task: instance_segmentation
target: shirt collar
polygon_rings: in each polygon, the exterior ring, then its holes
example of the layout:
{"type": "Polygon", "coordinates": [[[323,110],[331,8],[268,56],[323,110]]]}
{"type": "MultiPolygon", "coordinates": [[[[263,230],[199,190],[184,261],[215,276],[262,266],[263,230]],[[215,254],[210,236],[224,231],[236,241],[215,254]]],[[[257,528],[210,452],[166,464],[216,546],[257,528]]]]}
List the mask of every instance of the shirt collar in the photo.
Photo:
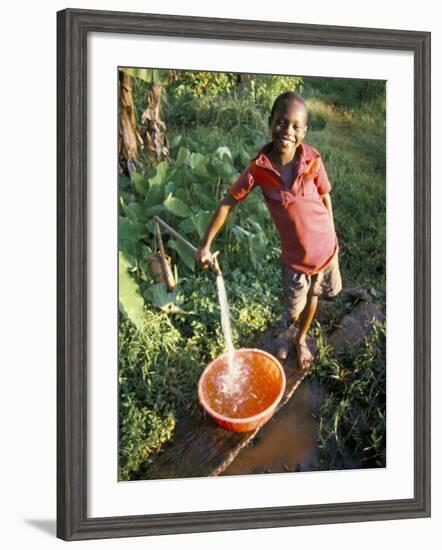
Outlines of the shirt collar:
{"type": "MultiPolygon", "coordinates": [[[[273,142],[269,142],[263,147],[259,151],[254,159],[256,165],[270,170],[279,174],[277,170],[273,166],[268,156],[273,146],[273,142]]],[[[299,174],[303,171],[310,160],[306,147],[301,143],[298,148],[300,153],[299,157],[299,174]]],[[[295,162],[297,160],[295,155],[293,161],[295,162]]]]}

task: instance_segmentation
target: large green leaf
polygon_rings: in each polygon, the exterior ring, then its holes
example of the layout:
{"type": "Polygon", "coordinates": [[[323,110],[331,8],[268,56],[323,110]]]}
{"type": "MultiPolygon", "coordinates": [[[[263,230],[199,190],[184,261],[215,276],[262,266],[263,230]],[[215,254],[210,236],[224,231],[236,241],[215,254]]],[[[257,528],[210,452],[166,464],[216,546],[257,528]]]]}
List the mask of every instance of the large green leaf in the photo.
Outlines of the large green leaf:
{"type": "Polygon", "coordinates": [[[181,233],[188,234],[192,233],[195,229],[194,223],[191,219],[187,218],[180,222],[178,226],[178,232],[181,233]]]}
{"type": "Polygon", "coordinates": [[[170,313],[193,313],[184,311],[176,305],[177,289],[172,292],[167,292],[167,288],[165,283],[157,283],[150,286],[144,293],[144,297],[153,304],[157,307],[163,311],[170,313]]]}
{"type": "Polygon", "coordinates": [[[190,156],[190,165],[193,172],[195,174],[198,176],[207,178],[209,175],[206,165],[207,159],[203,154],[199,153],[192,153],[190,156]]]}
{"type": "Polygon", "coordinates": [[[175,164],[177,167],[181,167],[185,166],[189,164],[190,155],[190,151],[185,147],[181,146],[183,147],[180,147],[176,158],[175,164]]]}
{"type": "Polygon", "coordinates": [[[234,171],[231,165],[228,161],[226,162],[221,161],[217,158],[213,158],[211,161],[211,165],[213,169],[213,170],[218,177],[227,178],[231,176],[231,175],[234,171]]]}
{"type": "Polygon", "coordinates": [[[214,209],[217,204],[217,200],[215,196],[205,189],[204,185],[200,184],[192,184],[192,194],[197,200],[200,205],[207,210],[214,209]]]}
{"type": "Polygon", "coordinates": [[[142,248],[142,244],[141,239],[147,236],[148,232],[146,226],[143,224],[134,222],[127,217],[121,216],[119,219],[119,248],[124,254],[131,267],[137,267],[142,248]]]}
{"type": "Polygon", "coordinates": [[[143,175],[136,172],[132,172],[131,177],[131,179],[136,191],[140,196],[144,197],[148,191],[149,187],[149,183],[147,178],[143,175]]]}
{"type": "Polygon", "coordinates": [[[168,181],[165,186],[165,193],[166,197],[170,195],[171,194],[175,195],[176,188],[175,183],[172,181],[168,181]]]}
{"type": "Polygon", "coordinates": [[[189,168],[191,167],[184,167],[179,170],[179,178],[176,178],[179,183],[183,185],[191,185],[193,184],[195,179],[191,169],[189,168]]]}
{"type": "Polygon", "coordinates": [[[164,206],[173,214],[179,217],[185,218],[191,215],[191,212],[188,206],[181,200],[175,197],[170,194],[164,202],[164,206]]]}
{"type": "Polygon", "coordinates": [[[205,211],[201,211],[196,214],[192,216],[192,220],[199,236],[201,240],[213,216],[213,212],[205,211]]]}
{"type": "Polygon", "coordinates": [[[140,328],[143,314],[144,301],[138,285],[128,271],[129,264],[124,254],[120,250],[119,255],[119,308],[122,314],[126,316],[137,328],[140,328]]]}
{"type": "Polygon", "coordinates": [[[120,203],[124,212],[128,218],[132,221],[136,223],[144,221],[144,211],[141,204],[137,202],[133,202],[126,204],[124,200],[121,196],[120,198],[120,203]]]}
{"type": "Polygon", "coordinates": [[[195,258],[193,253],[185,244],[178,240],[169,240],[168,245],[171,248],[175,249],[180,257],[187,266],[193,271],[195,266],[195,258]]]}
{"type": "Polygon", "coordinates": [[[172,181],[178,187],[183,183],[181,175],[182,171],[181,169],[173,168],[168,172],[167,177],[168,182],[172,181]]]}
{"type": "Polygon", "coordinates": [[[153,177],[149,178],[149,183],[152,184],[160,184],[164,183],[168,168],[168,164],[166,161],[162,161],[157,165],[155,174],[153,177]]]}
{"type": "Polygon", "coordinates": [[[120,216],[119,221],[119,241],[132,241],[137,240],[147,235],[146,227],[141,223],[137,223],[124,216],[120,216]]]}
{"type": "Polygon", "coordinates": [[[147,206],[147,204],[145,204],[145,206],[144,213],[147,220],[149,221],[155,216],[161,215],[165,210],[163,204],[160,204],[152,206],[147,206]]]}
{"type": "Polygon", "coordinates": [[[217,155],[219,159],[223,161],[227,159],[228,160],[229,158],[231,162],[233,160],[232,155],[230,149],[226,146],[219,146],[215,152],[215,155],[217,155]]]}
{"type": "Polygon", "coordinates": [[[189,194],[186,189],[182,188],[181,188],[177,190],[176,190],[174,194],[176,197],[186,203],[190,200],[189,194]]]}
{"type": "Polygon", "coordinates": [[[146,201],[150,207],[160,203],[164,200],[165,194],[165,181],[167,173],[168,167],[167,162],[163,161],[156,166],[156,171],[155,175],[149,178],[149,187],[148,191],[146,195],[146,201]]]}
{"type": "Polygon", "coordinates": [[[154,206],[162,203],[165,195],[164,187],[161,183],[155,182],[154,183],[150,182],[149,190],[146,195],[146,201],[149,206],[154,206]]]}

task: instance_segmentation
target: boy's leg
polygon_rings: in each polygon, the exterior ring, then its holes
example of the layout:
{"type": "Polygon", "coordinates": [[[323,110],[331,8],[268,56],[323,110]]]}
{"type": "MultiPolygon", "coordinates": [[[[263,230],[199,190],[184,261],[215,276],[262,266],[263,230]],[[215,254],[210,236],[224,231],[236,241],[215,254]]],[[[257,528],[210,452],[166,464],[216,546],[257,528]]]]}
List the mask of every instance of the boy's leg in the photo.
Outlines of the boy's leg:
{"type": "Polygon", "coordinates": [[[278,346],[277,355],[278,359],[286,359],[290,344],[295,347],[299,368],[304,369],[308,368],[313,360],[313,356],[307,344],[306,336],[313,320],[316,310],[318,302],[318,296],[313,291],[317,280],[317,276],[311,276],[294,271],[283,265],[284,300],[286,316],[290,319],[292,326],[296,328],[296,332],[291,342],[286,341],[278,346]]]}
{"type": "MultiPolygon", "coordinates": [[[[284,309],[284,321],[290,326],[298,328],[298,321],[306,307],[307,303],[310,286],[310,277],[302,273],[296,272],[283,265],[284,309]]],[[[296,345],[292,330],[290,330],[290,336],[287,335],[288,333],[281,334],[277,339],[276,356],[281,360],[285,360],[292,345],[296,345]]]]}
{"type": "Polygon", "coordinates": [[[314,295],[310,288],[308,295],[306,304],[298,320],[299,327],[299,331],[296,336],[295,341],[295,345],[299,368],[303,369],[307,368],[312,364],[313,356],[306,342],[306,337],[316,312],[318,301],[318,296],[314,295]]]}
{"type": "MultiPolygon", "coordinates": [[[[294,324],[298,325],[298,331],[295,337],[294,343],[297,355],[299,368],[303,369],[308,368],[313,360],[313,355],[308,347],[306,337],[316,312],[319,295],[329,298],[336,296],[342,290],[342,283],[339,269],[338,254],[336,254],[328,267],[318,274],[310,276],[295,272],[284,266],[283,271],[284,295],[285,307],[286,313],[294,324]]],[[[285,359],[286,355],[280,358],[285,359]]]]}
{"type": "Polygon", "coordinates": [[[299,367],[302,369],[309,367],[313,359],[313,356],[306,343],[306,336],[313,320],[317,307],[319,295],[331,298],[339,294],[342,288],[342,282],[339,267],[338,255],[337,253],[330,263],[328,267],[318,274],[311,277],[311,282],[305,307],[299,317],[299,323],[300,327],[295,342],[299,367]]]}

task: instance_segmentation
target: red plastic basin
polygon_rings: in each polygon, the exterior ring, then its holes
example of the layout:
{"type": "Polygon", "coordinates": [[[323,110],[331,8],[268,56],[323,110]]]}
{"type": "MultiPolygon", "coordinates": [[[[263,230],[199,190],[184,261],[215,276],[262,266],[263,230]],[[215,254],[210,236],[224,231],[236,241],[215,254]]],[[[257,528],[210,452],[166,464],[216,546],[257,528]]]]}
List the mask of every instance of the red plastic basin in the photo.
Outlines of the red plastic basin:
{"type": "Polygon", "coordinates": [[[240,376],[233,392],[224,393],[222,382],[228,368],[227,359],[227,354],[223,354],[210,363],[203,372],[198,383],[198,394],[201,405],[216,422],[226,430],[241,432],[252,431],[266,423],[272,416],[284,393],[286,381],[284,371],[278,360],[267,352],[257,349],[237,349],[234,354],[234,361],[239,361],[241,365],[240,376]]]}

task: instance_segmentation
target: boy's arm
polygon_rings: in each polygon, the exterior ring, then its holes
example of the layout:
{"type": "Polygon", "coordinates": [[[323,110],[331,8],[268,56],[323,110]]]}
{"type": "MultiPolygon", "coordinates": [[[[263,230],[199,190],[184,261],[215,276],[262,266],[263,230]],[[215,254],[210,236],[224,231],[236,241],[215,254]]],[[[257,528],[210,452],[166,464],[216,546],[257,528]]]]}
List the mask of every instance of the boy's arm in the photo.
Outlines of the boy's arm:
{"type": "Polygon", "coordinates": [[[327,193],[323,195],[322,194],[321,199],[329,214],[330,222],[333,232],[335,232],[334,220],[333,216],[333,212],[331,198],[329,193],[327,193]]]}
{"type": "Polygon", "coordinates": [[[207,263],[211,263],[213,261],[211,252],[210,251],[210,247],[213,240],[224,224],[232,207],[236,204],[237,200],[230,195],[227,195],[220,203],[218,206],[202,240],[201,244],[196,253],[196,258],[199,265],[204,268],[208,267],[207,263]]]}

